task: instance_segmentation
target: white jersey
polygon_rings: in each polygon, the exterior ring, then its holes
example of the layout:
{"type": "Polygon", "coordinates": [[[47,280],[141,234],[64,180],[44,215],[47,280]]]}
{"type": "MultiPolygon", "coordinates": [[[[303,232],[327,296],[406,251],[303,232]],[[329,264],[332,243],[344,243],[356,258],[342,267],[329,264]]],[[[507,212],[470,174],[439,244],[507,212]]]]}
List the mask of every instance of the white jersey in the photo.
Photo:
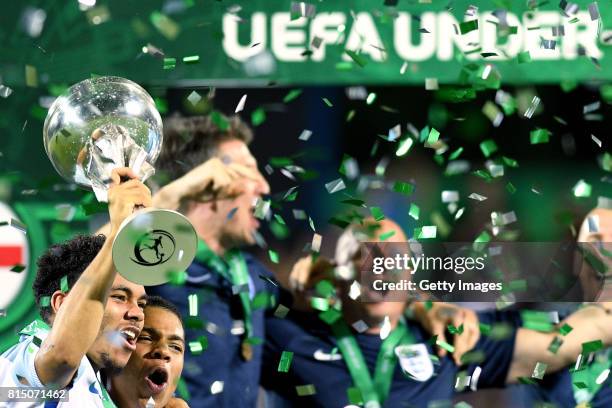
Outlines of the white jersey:
{"type": "MultiPolygon", "coordinates": [[[[37,375],[34,364],[34,360],[41,344],[49,332],[49,328],[43,321],[35,320],[20,332],[20,341],[0,356],[0,387],[19,387],[24,391],[32,387],[44,387],[37,375]]],[[[69,407],[116,408],[108,395],[107,391],[103,388],[89,360],[84,356],[72,382],[66,389],[68,393],[68,401],[25,402],[9,401],[0,401],[0,408],[50,408],[54,407],[65,408],[69,407]]]]}

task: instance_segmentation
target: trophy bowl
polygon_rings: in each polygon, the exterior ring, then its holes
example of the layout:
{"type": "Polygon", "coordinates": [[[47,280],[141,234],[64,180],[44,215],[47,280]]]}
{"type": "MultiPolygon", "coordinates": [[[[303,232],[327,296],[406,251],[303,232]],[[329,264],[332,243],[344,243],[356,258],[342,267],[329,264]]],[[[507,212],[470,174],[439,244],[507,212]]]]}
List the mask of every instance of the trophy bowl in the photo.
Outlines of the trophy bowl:
{"type": "Polygon", "coordinates": [[[108,76],[84,80],[70,87],[64,95],[58,97],[50,107],[43,128],[43,139],[46,152],[57,172],[65,179],[86,188],[92,188],[91,180],[83,174],[82,169],[88,158],[84,156],[83,148],[90,142],[94,130],[110,125],[122,126],[136,144],[146,152],[146,161],[153,164],[160,153],[163,137],[163,127],[161,118],[150,95],[139,85],[124,78],[108,76]]]}
{"type": "MultiPolygon", "coordinates": [[[[98,201],[107,201],[107,191],[111,182],[110,176],[113,169],[119,167],[130,167],[143,182],[154,173],[153,164],[159,155],[162,146],[163,134],[162,120],[150,95],[139,85],[124,78],[108,76],[84,80],[72,86],[50,106],[44,125],[43,136],[45,150],[56,171],[67,181],[88,189],[93,189],[98,201]]],[[[128,280],[145,285],[155,285],[167,282],[171,273],[183,271],[193,260],[197,245],[197,238],[192,225],[182,214],[170,210],[146,208],[137,210],[124,221],[113,242],[113,261],[118,272],[128,280]]]]}

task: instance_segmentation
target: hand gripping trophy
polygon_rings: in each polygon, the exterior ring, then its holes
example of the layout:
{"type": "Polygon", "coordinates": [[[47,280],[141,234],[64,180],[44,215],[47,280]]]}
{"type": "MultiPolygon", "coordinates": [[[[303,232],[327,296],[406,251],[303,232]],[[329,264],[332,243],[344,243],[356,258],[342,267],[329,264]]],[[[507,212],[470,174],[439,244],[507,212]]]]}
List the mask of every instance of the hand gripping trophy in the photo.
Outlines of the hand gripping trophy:
{"type": "MultiPolygon", "coordinates": [[[[153,165],[161,150],[163,135],[161,118],[150,95],[139,85],[125,78],[107,76],[82,81],[69,88],[65,94],[57,98],[50,108],[44,124],[43,135],[46,152],[56,170],[63,178],[84,188],[93,189],[98,201],[107,201],[107,191],[112,170],[118,167],[130,167],[143,182],[154,173],[153,165]]],[[[113,261],[118,272],[128,280],[145,285],[157,285],[169,281],[172,272],[184,271],[196,255],[197,239],[193,226],[182,214],[171,210],[146,208],[137,210],[125,220],[113,243],[113,261]]]]}

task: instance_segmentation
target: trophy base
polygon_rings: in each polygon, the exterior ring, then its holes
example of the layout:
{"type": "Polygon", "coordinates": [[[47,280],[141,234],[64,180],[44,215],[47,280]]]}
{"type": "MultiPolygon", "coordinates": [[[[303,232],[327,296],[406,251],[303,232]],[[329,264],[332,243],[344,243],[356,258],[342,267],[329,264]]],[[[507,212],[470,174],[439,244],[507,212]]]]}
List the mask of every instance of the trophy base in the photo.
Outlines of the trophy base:
{"type": "Polygon", "coordinates": [[[181,214],[175,211],[162,209],[146,208],[136,212],[124,220],[117,235],[114,239],[112,253],[114,264],[118,272],[125,278],[133,282],[147,286],[163,284],[169,281],[172,273],[185,271],[194,259],[197,247],[197,235],[191,223],[181,214]]]}

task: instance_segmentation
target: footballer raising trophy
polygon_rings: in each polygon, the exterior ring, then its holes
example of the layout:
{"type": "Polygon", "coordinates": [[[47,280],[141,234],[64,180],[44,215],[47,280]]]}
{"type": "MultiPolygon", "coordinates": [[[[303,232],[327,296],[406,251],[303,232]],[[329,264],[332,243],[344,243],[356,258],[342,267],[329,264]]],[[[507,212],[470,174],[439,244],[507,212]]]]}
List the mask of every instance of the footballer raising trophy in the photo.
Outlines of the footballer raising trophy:
{"type": "MultiPolygon", "coordinates": [[[[118,167],[130,167],[142,182],[155,173],[153,165],[161,150],[163,135],[161,118],[150,95],[139,85],[125,78],[107,76],[84,80],[70,87],[66,93],[56,99],[50,108],[45,121],[43,131],[45,150],[54,167],[63,178],[85,188],[92,189],[99,201],[107,202],[107,191],[112,170],[118,167]]],[[[185,270],[195,256],[197,241],[195,232],[188,219],[176,211],[147,208],[135,211],[133,215],[125,220],[113,243],[113,261],[118,272],[127,279],[145,285],[158,285],[168,281],[172,273],[185,270]]]]}

